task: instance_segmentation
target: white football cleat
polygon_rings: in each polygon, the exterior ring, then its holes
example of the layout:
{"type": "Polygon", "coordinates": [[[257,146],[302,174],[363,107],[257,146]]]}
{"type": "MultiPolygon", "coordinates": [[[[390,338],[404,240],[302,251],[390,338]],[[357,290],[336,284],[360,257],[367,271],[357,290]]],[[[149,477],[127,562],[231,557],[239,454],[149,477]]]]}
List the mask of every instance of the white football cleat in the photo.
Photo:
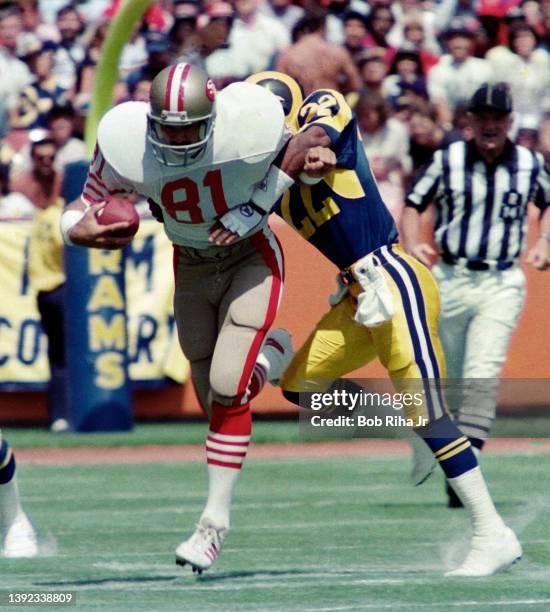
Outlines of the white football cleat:
{"type": "Polygon", "coordinates": [[[513,531],[509,527],[505,526],[501,529],[486,536],[473,536],[471,543],[471,549],[462,565],[457,569],[447,572],[445,576],[479,577],[492,575],[501,570],[505,570],[522,558],[522,547],[513,531]]]}
{"type": "Polygon", "coordinates": [[[282,328],[276,328],[268,331],[261,350],[258,356],[257,363],[265,368],[267,375],[267,379],[272,385],[277,386],[279,380],[288,366],[294,355],[291,336],[287,330],[282,328]]]}
{"type": "Polygon", "coordinates": [[[36,533],[25,513],[20,513],[16,519],[6,531],[3,544],[3,556],[7,558],[31,558],[37,556],[38,552],[38,547],[36,533]]]}
{"type": "Polygon", "coordinates": [[[200,575],[203,570],[210,568],[213,563],[220,554],[221,548],[227,532],[226,528],[217,527],[206,517],[201,519],[192,536],[178,546],[176,550],[176,564],[183,566],[187,563],[191,564],[192,570],[200,575]]]}
{"type": "Polygon", "coordinates": [[[411,446],[413,451],[412,456],[413,465],[411,471],[410,477],[412,482],[416,486],[420,485],[430,477],[434,470],[437,464],[436,460],[431,450],[422,438],[415,434],[410,439],[411,446]]]}

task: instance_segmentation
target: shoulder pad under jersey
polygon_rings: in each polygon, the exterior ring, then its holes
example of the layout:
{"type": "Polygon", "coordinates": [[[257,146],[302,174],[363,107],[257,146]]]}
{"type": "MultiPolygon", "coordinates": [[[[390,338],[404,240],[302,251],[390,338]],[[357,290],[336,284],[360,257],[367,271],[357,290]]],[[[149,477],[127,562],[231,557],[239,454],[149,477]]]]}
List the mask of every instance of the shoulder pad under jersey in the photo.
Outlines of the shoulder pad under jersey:
{"type": "Polygon", "coordinates": [[[147,138],[147,113],[150,106],[144,102],[130,101],[118,105],[109,110],[102,118],[99,124],[97,134],[97,141],[103,155],[106,160],[120,176],[132,182],[143,183],[145,172],[145,159],[146,155],[154,161],[147,138]]]}
{"type": "Polygon", "coordinates": [[[224,142],[216,144],[233,149],[235,156],[251,163],[256,163],[263,158],[271,155],[277,150],[285,132],[285,121],[284,112],[278,99],[267,89],[251,83],[239,82],[230,85],[220,92],[217,98],[216,137],[222,137],[224,142]]]}

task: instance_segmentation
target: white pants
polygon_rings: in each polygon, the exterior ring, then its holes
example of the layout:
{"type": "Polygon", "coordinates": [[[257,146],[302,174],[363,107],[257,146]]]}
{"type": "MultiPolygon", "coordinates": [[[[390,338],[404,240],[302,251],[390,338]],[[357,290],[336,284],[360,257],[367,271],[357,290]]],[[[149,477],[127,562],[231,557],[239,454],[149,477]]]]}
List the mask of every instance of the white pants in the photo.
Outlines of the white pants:
{"type": "Polygon", "coordinates": [[[517,323],[525,297],[525,277],[519,266],[503,271],[473,271],[458,265],[452,266],[439,261],[432,270],[440,289],[441,301],[440,336],[447,363],[447,378],[454,380],[457,384],[449,383],[448,401],[451,410],[457,417],[459,427],[469,437],[486,440],[495,414],[498,379],[505,360],[511,335],[517,323]]]}

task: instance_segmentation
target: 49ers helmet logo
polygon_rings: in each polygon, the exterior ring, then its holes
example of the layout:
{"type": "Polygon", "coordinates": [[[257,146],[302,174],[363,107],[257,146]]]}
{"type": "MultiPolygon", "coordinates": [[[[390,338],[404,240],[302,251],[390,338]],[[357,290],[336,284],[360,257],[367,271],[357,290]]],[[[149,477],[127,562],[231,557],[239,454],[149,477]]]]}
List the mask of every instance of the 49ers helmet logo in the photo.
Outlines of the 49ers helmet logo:
{"type": "Polygon", "coordinates": [[[213,101],[215,99],[216,95],[216,88],[212,80],[208,79],[206,83],[206,94],[209,100],[213,101]]]}

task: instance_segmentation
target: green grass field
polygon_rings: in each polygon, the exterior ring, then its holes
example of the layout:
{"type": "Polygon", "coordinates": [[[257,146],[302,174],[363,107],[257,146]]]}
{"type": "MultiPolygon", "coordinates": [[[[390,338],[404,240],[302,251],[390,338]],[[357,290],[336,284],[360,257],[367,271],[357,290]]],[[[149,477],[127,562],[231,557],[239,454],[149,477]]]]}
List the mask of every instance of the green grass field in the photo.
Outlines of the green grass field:
{"type": "MultiPolygon", "coordinates": [[[[217,565],[199,578],[174,564],[174,548],[191,531],[204,501],[204,467],[198,463],[43,467],[23,465],[18,469],[25,506],[39,530],[44,556],[31,560],[1,560],[0,596],[9,591],[74,591],[79,609],[128,610],[245,611],[278,610],[290,611],[419,610],[550,610],[550,486],[550,455],[487,455],[483,465],[497,504],[507,520],[517,531],[524,546],[524,559],[507,573],[484,579],[443,579],[442,572],[461,561],[468,539],[468,524],[464,511],[445,509],[440,474],[417,489],[408,484],[409,461],[404,457],[308,460],[284,459],[247,462],[239,487],[232,529],[217,565]]],[[[15,447],[29,432],[10,431],[15,447]]]]}

